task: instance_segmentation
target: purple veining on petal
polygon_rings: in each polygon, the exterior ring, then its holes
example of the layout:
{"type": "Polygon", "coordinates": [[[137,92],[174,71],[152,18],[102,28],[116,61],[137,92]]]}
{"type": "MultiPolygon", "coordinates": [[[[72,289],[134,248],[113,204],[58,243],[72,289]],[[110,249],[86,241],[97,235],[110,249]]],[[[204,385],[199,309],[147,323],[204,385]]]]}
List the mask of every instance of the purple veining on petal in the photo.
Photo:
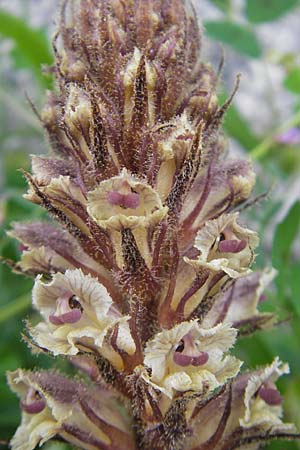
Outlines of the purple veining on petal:
{"type": "Polygon", "coordinates": [[[116,191],[112,191],[107,194],[107,199],[110,204],[119,206],[125,208],[135,209],[139,206],[140,202],[140,198],[139,194],[133,192],[129,194],[122,194],[116,191]]]}
{"type": "Polygon", "coordinates": [[[37,414],[41,412],[45,408],[46,404],[45,400],[44,400],[38,392],[32,388],[29,388],[27,395],[25,400],[21,401],[21,406],[22,410],[29,414],[37,414]]]}
{"type": "Polygon", "coordinates": [[[220,252],[227,253],[238,253],[245,249],[247,245],[247,244],[246,240],[225,240],[227,239],[220,241],[218,247],[220,252]]]}
{"type": "Polygon", "coordinates": [[[278,390],[273,388],[269,388],[262,386],[259,390],[259,395],[268,405],[272,406],[276,406],[281,405],[282,401],[282,398],[278,390]]]}

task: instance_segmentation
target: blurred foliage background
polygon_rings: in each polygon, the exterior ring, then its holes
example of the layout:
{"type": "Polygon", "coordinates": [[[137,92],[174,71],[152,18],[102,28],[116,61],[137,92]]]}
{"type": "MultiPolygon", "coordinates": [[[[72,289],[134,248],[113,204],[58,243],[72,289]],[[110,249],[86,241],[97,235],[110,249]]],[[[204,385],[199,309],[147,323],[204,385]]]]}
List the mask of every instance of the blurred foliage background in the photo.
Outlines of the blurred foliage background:
{"type": "MultiPolygon", "coordinates": [[[[249,368],[271,362],[276,354],[291,365],[291,374],[280,381],[280,388],[284,395],[285,420],[295,422],[300,429],[300,243],[300,45],[298,36],[300,24],[300,0],[193,0],[206,32],[203,57],[217,66],[222,53],[221,44],[225,51],[225,64],[220,91],[220,102],[224,99],[234,83],[235,73],[242,72],[242,83],[233,105],[227,114],[224,125],[231,152],[253,159],[258,173],[256,195],[270,191],[266,199],[244,211],[244,220],[261,235],[261,243],[256,262],[256,268],[273,265],[278,271],[274,284],[266,294],[267,298],[261,309],[277,312],[281,324],[271,331],[258,333],[241,341],[235,351],[249,368]]],[[[41,67],[52,64],[50,40],[59,0],[0,0],[0,254],[5,258],[17,261],[19,252],[17,244],[5,234],[13,221],[29,221],[44,218],[44,212],[22,199],[26,186],[19,168],[29,169],[29,154],[46,152],[47,148],[41,128],[26,99],[26,95],[32,98],[38,110],[42,105],[46,89],[51,88],[51,78],[42,74],[41,67]]],[[[30,292],[33,281],[14,274],[6,265],[0,264],[0,445],[5,448],[20,420],[18,401],[6,386],[5,371],[21,367],[26,368],[55,366],[69,371],[65,363],[41,356],[33,356],[21,338],[25,320],[35,314],[30,307],[30,292]]],[[[277,442],[265,447],[270,450],[285,450],[300,449],[300,444],[277,442]]],[[[45,445],[48,450],[66,450],[68,445],[53,442],[45,445]]]]}

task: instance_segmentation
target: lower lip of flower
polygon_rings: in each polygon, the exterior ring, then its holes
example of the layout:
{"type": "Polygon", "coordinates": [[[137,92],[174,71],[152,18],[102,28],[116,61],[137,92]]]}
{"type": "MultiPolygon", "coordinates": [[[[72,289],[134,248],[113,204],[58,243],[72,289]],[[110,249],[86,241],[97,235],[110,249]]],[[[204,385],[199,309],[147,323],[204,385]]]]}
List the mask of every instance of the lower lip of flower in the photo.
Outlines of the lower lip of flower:
{"type": "Polygon", "coordinates": [[[225,253],[238,253],[245,249],[247,242],[244,240],[224,240],[220,242],[218,246],[219,251],[225,253]]]}
{"type": "Polygon", "coordinates": [[[282,401],[282,398],[279,392],[275,389],[271,388],[267,388],[262,386],[259,390],[259,394],[260,398],[264,400],[268,405],[272,406],[276,406],[281,405],[282,401]]]}
{"type": "Polygon", "coordinates": [[[209,357],[208,353],[204,352],[196,356],[185,355],[185,354],[179,352],[175,352],[173,358],[174,363],[183,367],[189,366],[190,365],[195,366],[199,366],[204,365],[208,361],[209,357]]]}
{"type": "Polygon", "coordinates": [[[75,323],[79,321],[81,317],[82,313],[79,309],[74,309],[70,311],[60,315],[55,315],[53,314],[49,316],[49,320],[52,324],[57,325],[61,325],[67,323],[75,323]]]}
{"type": "Polygon", "coordinates": [[[195,357],[193,357],[192,364],[194,366],[200,366],[206,364],[209,358],[209,356],[207,352],[204,352],[199,355],[195,357]]]}
{"type": "Polygon", "coordinates": [[[21,406],[22,410],[29,414],[37,414],[41,412],[45,408],[46,404],[45,400],[44,400],[38,392],[31,388],[30,388],[26,396],[25,400],[21,400],[21,406]]]}
{"type": "Polygon", "coordinates": [[[139,194],[132,192],[134,193],[126,194],[122,194],[116,191],[108,192],[107,199],[110,204],[119,206],[124,208],[135,209],[139,206],[140,202],[140,198],[139,194]]]}
{"type": "Polygon", "coordinates": [[[21,406],[22,410],[29,414],[36,414],[40,413],[44,409],[46,405],[44,400],[39,400],[33,403],[29,404],[28,404],[24,402],[21,402],[21,406]]]}

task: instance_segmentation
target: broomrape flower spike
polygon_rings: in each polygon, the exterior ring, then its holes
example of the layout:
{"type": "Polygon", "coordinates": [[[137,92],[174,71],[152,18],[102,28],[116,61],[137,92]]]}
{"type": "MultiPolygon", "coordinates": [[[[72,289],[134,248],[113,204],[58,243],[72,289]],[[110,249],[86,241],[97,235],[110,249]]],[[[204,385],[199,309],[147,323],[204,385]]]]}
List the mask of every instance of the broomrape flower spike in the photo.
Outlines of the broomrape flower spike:
{"type": "Polygon", "coordinates": [[[275,384],[280,375],[288,373],[288,367],[277,359],[269,366],[248,372],[241,369],[243,362],[230,354],[238,336],[271,326],[275,316],[258,311],[266,288],[276,274],[272,268],[257,273],[251,270],[258,241],[257,234],[241,225],[243,219],[231,211],[248,199],[256,180],[250,161],[230,160],[225,152],[224,138],[219,133],[222,119],[232,99],[219,108],[216,94],[217,74],[200,57],[202,34],[191,3],[187,0],[64,0],[54,41],[56,90],[48,94],[47,103],[39,115],[52,149],[51,155],[32,157],[32,174],[25,174],[29,184],[27,199],[45,208],[53,221],[13,225],[10,235],[21,242],[21,261],[11,263],[16,272],[35,277],[32,300],[41,320],[35,325],[28,323],[28,331],[34,349],[68,361],[89,378],[89,382],[68,378],[54,371],[27,371],[19,369],[8,374],[9,386],[20,398],[22,421],[10,443],[13,450],[31,450],[55,437],[87,450],[211,450],[257,449],[265,442],[275,437],[299,438],[293,426],[283,422],[282,397],[275,384]]]}

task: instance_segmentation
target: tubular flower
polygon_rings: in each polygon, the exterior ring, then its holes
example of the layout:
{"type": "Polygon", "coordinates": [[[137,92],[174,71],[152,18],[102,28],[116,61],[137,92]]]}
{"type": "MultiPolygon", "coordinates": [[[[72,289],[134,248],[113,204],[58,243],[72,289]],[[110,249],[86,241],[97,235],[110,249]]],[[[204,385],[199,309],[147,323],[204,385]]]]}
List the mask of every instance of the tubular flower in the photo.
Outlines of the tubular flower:
{"type": "Polygon", "coordinates": [[[197,321],[183,322],[169,330],[164,331],[156,335],[154,339],[148,342],[145,351],[145,363],[151,370],[151,376],[149,380],[153,385],[171,398],[176,391],[184,392],[189,391],[195,391],[201,394],[212,391],[216,388],[225,383],[227,379],[234,377],[239,371],[241,362],[235,358],[223,355],[235,343],[236,330],[227,325],[220,324],[210,329],[201,329],[197,321]]]}
{"type": "Polygon", "coordinates": [[[13,448],[20,450],[30,450],[54,437],[60,437],[79,447],[86,449],[97,449],[101,448],[109,450],[120,448],[131,450],[134,446],[134,439],[130,429],[130,418],[124,420],[116,394],[97,387],[97,389],[90,388],[81,383],[71,380],[53,372],[31,372],[19,370],[8,373],[8,380],[12,390],[17,393],[21,400],[22,422],[11,442],[13,448]]]}
{"type": "Polygon", "coordinates": [[[160,197],[152,187],[135,179],[124,168],[120,175],[101,182],[97,188],[88,194],[88,210],[90,214],[99,225],[105,228],[116,230],[126,229],[133,229],[137,227],[147,227],[150,225],[155,225],[163,219],[167,213],[167,208],[163,206],[160,197]]]}
{"type": "Polygon", "coordinates": [[[135,344],[132,338],[127,323],[129,316],[122,316],[113,303],[106,289],[95,279],[88,275],[83,275],[81,270],[67,270],[65,274],[57,273],[50,282],[43,282],[39,276],[33,289],[33,304],[42,314],[44,321],[29,330],[34,341],[41,347],[50,351],[55,355],[75,355],[81,350],[98,352],[105,351],[104,339],[110,329],[117,327],[119,333],[116,343],[122,350],[131,354],[135,353],[135,344]]]}
{"type": "Polygon", "coordinates": [[[254,426],[258,426],[262,429],[268,429],[271,427],[277,427],[288,430],[294,427],[290,424],[283,424],[281,420],[282,414],[282,402],[283,400],[275,385],[275,383],[280,376],[289,373],[289,368],[287,364],[282,364],[277,357],[271,366],[268,367],[260,373],[259,372],[250,377],[245,390],[244,398],[245,412],[244,417],[240,419],[240,425],[244,428],[249,428],[254,426]]]}
{"type": "Polygon", "coordinates": [[[258,239],[256,233],[248,229],[243,228],[236,223],[237,214],[224,214],[217,219],[211,220],[206,222],[204,227],[198,232],[195,242],[195,247],[200,253],[199,257],[195,260],[186,259],[187,262],[191,264],[197,269],[208,269],[214,272],[223,272],[232,278],[237,278],[240,276],[247,275],[250,271],[249,267],[254,259],[254,249],[258,244],[258,239]]]}
{"type": "Polygon", "coordinates": [[[287,364],[283,364],[276,357],[271,365],[253,372],[248,372],[237,377],[232,383],[212,396],[203,408],[191,403],[189,412],[190,420],[193,431],[187,443],[187,449],[199,449],[214,443],[212,448],[219,450],[230,448],[240,449],[244,448],[259,449],[263,443],[271,439],[277,435],[289,437],[291,433],[295,433],[295,428],[293,424],[282,422],[282,405],[283,399],[275,384],[277,380],[281,375],[289,373],[289,368],[287,364]],[[200,424],[206,424],[201,429],[200,424]]]}
{"type": "Polygon", "coordinates": [[[20,262],[7,261],[15,271],[35,278],[32,298],[34,307],[41,317],[41,322],[28,324],[29,340],[34,350],[62,358],[89,378],[89,384],[51,372],[29,372],[20,370],[8,374],[9,385],[21,398],[22,422],[11,442],[12,450],[31,450],[54,436],[85,450],[230,450],[257,447],[260,442],[276,436],[297,437],[296,431],[282,422],[281,397],[275,386],[276,378],[288,369],[276,359],[272,366],[252,372],[241,372],[242,361],[229,354],[237,338],[274,324],[274,315],[259,312],[264,289],[276,274],[273,270],[251,272],[259,237],[256,233],[238,224],[239,215],[234,210],[249,199],[255,182],[255,175],[250,161],[228,160],[225,140],[219,129],[233,96],[219,108],[216,92],[218,78],[211,66],[201,60],[202,34],[191,3],[187,0],[67,0],[62,3],[61,17],[53,43],[55,63],[51,70],[57,82],[56,91],[48,93],[46,105],[39,115],[52,150],[50,156],[33,156],[32,174],[24,173],[30,187],[25,198],[45,209],[53,221],[13,225],[10,235],[20,241],[20,262]]]}

